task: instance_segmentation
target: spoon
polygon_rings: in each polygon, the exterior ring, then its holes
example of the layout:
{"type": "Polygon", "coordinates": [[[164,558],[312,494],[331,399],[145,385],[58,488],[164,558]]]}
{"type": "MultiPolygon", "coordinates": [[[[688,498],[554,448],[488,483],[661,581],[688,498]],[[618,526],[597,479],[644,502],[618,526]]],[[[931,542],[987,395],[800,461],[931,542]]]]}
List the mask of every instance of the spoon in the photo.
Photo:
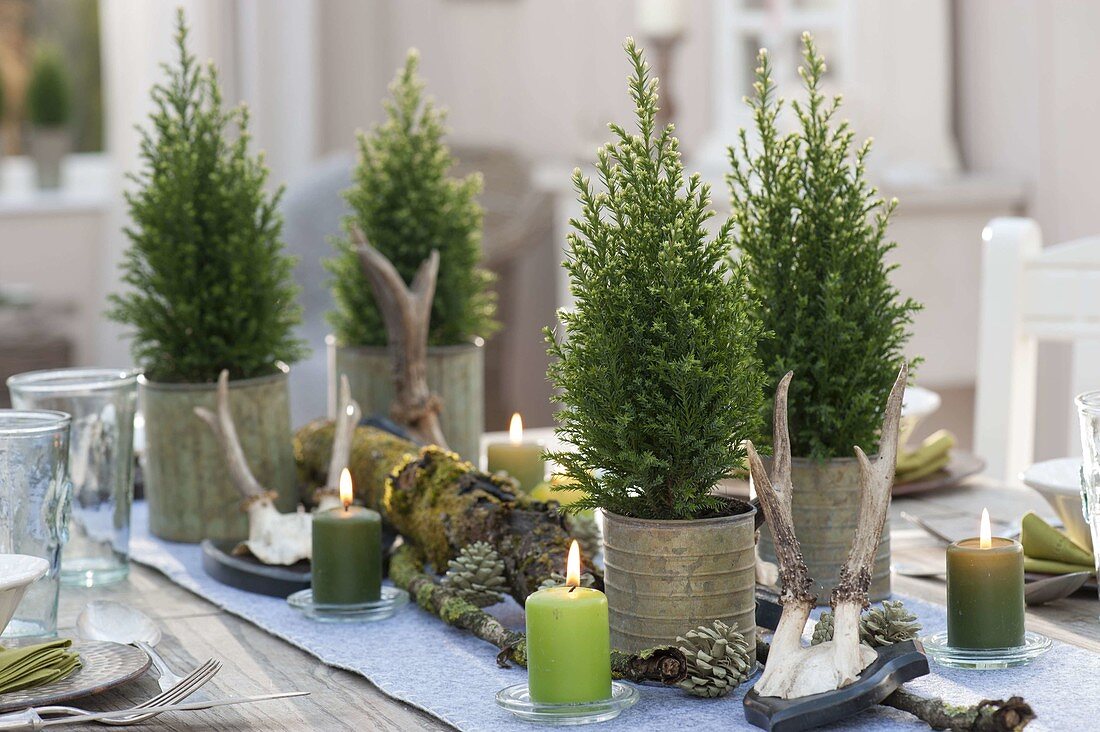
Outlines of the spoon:
{"type": "Polygon", "coordinates": [[[161,631],[151,618],[141,611],[126,604],[112,601],[95,601],[88,604],[77,619],[76,627],[78,636],[84,639],[106,641],[135,646],[147,654],[158,672],[158,683],[163,692],[176,685],[182,678],[172,670],[154,647],[162,638],[161,631]]]}
{"type": "MultiPolygon", "coordinates": [[[[1071,596],[1085,584],[1091,576],[1091,572],[1079,572],[1069,574],[1043,578],[1026,582],[1024,586],[1024,601],[1027,606],[1038,606],[1071,596]]],[[[893,570],[899,575],[912,578],[932,579],[945,577],[945,570],[926,569],[905,565],[894,564],[893,570]]]]}

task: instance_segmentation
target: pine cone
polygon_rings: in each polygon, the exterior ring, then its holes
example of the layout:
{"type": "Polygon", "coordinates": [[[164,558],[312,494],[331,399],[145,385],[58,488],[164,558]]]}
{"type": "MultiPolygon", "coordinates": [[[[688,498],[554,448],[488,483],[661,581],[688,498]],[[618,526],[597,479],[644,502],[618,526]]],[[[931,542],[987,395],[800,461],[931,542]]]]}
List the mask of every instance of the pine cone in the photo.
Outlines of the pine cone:
{"type": "Polygon", "coordinates": [[[862,642],[872,647],[879,647],[915,639],[921,628],[915,615],[910,612],[901,601],[884,601],[881,608],[872,608],[861,616],[860,633],[862,642]]]}
{"type": "Polygon", "coordinates": [[[599,527],[594,515],[590,512],[584,512],[565,516],[565,527],[571,537],[577,540],[585,556],[591,559],[597,556],[602,548],[602,539],[599,527]]]}
{"type": "Polygon", "coordinates": [[[492,546],[485,542],[477,542],[463,548],[457,557],[451,560],[442,584],[458,594],[462,598],[479,607],[487,607],[500,601],[506,588],[505,571],[504,563],[492,546]]]}
{"type": "MultiPolygon", "coordinates": [[[[566,577],[554,571],[549,579],[543,581],[540,585],[538,589],[545,589],[562,586],[566,585],[566,577]]],[[[580,580],[580,586],[588,588],[593,587],[595,583],[595,577],[590,573],[581,573],[580,580]]]]}
{"type": "Polygon", "coordinates": [[[832,640],[834,631],[833,620],[833,616],[831,612],[825,610],[821,615],[814,627],[811,640],[811,645],[816,645],[827,641],[832,640]]]}
{"type": "Polygon", "coordinates": [[[722,697],[737,687],[751,675],[754,665],[753,659],[749,657],[748,644],[743,635],[736,630],[736,624],[732,627],[717,619],[711,627],[701,626],[676,639],[681,651],[687,658],[687,677],[677,685],[693,696],[711,698],[722,697]]]}
{"type": "MultiPolygon", "coordinates": [[[[870,647],[876,648],[915,639],[921,627],[914,615],[905,608],[902,601],[884,601],[881,608],[873,607],[862,614],[860,620],[860,642],[870,647]]],[[[832,639],[834,630],[832,613],[825,611],[814,628],[811,643],[815,645],[832,639]]]]}

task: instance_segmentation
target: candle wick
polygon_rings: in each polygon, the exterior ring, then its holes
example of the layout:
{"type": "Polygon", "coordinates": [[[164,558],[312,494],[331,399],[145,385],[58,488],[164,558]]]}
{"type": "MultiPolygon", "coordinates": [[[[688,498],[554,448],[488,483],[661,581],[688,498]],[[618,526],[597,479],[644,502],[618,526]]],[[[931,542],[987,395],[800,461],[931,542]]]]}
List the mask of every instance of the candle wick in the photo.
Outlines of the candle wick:
{"type": "Polygon", "coordinates": [[[574,591],[575,590],[577,586],[575,585],[571,585],[569,589],[569,591],[570,593],[574,591]]]}

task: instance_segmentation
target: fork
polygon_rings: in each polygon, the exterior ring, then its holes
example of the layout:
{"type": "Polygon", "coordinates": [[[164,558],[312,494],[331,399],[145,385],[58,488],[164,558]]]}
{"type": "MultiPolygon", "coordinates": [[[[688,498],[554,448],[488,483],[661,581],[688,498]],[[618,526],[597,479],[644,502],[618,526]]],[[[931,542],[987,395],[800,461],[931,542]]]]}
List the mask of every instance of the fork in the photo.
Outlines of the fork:
{"type": "MultiPolygon", "coordinates": [[[[213,678],[220,671],[221,663],[213,659],[209,659],[179,681],[175,686],[133,707],[135,711],[143,708],[160,707],[184,700],[213,678]]],[[[53,717],[74,716],[72,717],[86,716],[94,713],[89,711],[67,706],[54,705],[35,708],[39,715],[53,717]]],[[[157,716],[158,712],[97,720],[101,724],[120,726],[135,724],[157,716]]]]}

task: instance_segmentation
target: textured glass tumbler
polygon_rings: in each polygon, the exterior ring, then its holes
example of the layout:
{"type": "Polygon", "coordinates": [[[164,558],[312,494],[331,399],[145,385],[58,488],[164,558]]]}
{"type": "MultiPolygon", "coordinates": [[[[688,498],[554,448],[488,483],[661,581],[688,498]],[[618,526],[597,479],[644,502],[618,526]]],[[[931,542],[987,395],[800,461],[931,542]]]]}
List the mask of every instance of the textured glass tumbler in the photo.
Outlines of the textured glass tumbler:
{"type": "Polygon", "coordinates": [[[1075,400],[1078,410],[1083,457],[1081,478],[1082,508],[1086,520],[1089,524],[1093,543],[1096,568],[1100,571],[1100,391],[1091,391],[1079,395],[1075,400]]]}
{"type": "Polygon", "coordinates": [[[61,412],[0,409],[0,552],[30,555],[46,559],[50,566],[47,575],[30,586],[3,634],[5,638],[56,635],[61,548],[64,543],[69,510],[71,489],[67,472],[70,415],[61,412]]]}
{"type": "Polygon", "coordinates": [[[78,369],[29,372],[10,377],[7,382],[14,406],[25,409],[53,409],[71,414],[69,470],[73,486],[72,509],[67,541],[62,555],[61,580],[66,585],[92,587],[120,581],[129,574],[130,513],[133,496],[133,436],[138,370],[78,369]]]}

